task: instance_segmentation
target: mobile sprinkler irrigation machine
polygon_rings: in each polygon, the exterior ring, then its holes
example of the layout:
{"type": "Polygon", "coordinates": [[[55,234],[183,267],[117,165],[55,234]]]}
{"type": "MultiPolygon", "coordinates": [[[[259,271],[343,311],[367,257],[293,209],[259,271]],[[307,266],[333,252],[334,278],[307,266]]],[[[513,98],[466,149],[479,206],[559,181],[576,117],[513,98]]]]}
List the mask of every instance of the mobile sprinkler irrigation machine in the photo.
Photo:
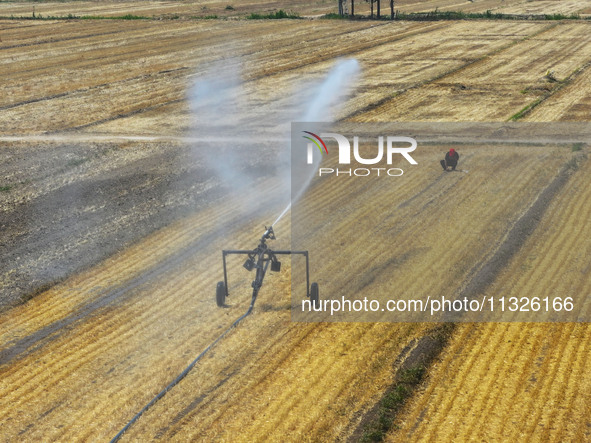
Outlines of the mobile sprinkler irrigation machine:
{"type": "Polygon", "coordinates": [[[218,306],[223,307],[228,296],[228,282],[227,275],[226,256],[231,255],[247,255],[248,257],[242,266],[249,271],[256,270],[255,278],[252,283],[253,293],[249,313],[253,307],[269,266],[273,272],[279,272],[281,268],[281,262],[277,259],[277,255],[301,255],[305,256],[306,262],[306,285],[307,295],[310,299],[312,306],[318,306],[319,302],[319,294],[318,283],[315,282],[310,285],[308,251],[293,251],[285,250],[273,251],[266,244],[267,240],[272,240],[276,239],[272,226],[268,228],[265,225],[265,232],[261,238],[258,246],[253,250],[222,250],[223,262],[224,281],[218,282],[216,290],[216,301],[218,306]]]}

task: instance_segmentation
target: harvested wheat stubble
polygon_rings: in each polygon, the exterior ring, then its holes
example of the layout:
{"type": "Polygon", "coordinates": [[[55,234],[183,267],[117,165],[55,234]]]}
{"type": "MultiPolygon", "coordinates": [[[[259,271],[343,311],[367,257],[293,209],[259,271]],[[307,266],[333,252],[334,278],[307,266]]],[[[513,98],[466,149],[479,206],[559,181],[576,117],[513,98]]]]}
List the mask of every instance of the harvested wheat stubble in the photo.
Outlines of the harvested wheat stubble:
{"type": "MultiPolygon", "coordinates": [[[[561,80],[588,59],[586,23],[480,22],[408,23],[382,24],[326,21],[188,22],[91,22],[3,22],[0,76],[4,91],[0,104],[4,135],[52,132],[85,126],[87,132],[180,135],[191,125],[183,94],[197,68],[232,52],[245,59],[246,96],[259,105],[252,119],[265,115],[265,110],[286,106],[285,94],[303,77],[320,77],[337,57],[356,56],[364,70],[358,93],[348,101],[340,116],[361,120],[506,120],[536,98],[520,91],[534,84],[552,67],[561,80]],[[544,44],[559,64],[544,56],[544,44]],[[235,36],[237,43],[226,43],[228,32],[235,36]]],[[[237,262],[232,264],[231,308],[217,309],[212,295],[221,276],[221,248],[250,247],[274,212],[244,222],[234,219],[221,239],[205,241],[219,217],[228,217],[232,208],[213,206],[160,229],[134,245],[1,316],[2,350],[76,314],[89,312],[35,342],[0,367],[2,439],[18,441],[108,439],[243,311],[250,299],[249,277],[237,262]],[[114,294],[113,302],[84,312],[85,306],[114,294]]],[[[345,438],[393,380],[392,366],[405,346],[428,329],[423,324],[295,324],[289,322],[289,265],[282,274],[268,277],[253,315],[128,432],[127,440],[180,440],[216,438],[235,441],[345,438]]],[[[438,426],[424,431],[442,440],[469,436],[472,431],[485,440],[501,435],[580,440],[587,438],[583,417],[589,417],[589,336],[582,325],[525,326],[519,325],[462,326],[424,388],[433,395],[415,399],[438,426]],[[471,419],[483,416],[485,408],[494,408],[491,420],[471,419]]],[[[339,260],[322,262],[312,255],[312,266],[325,275],[348,266],[352,254],[370,266],[373,257],[359,252],[368,245],[381,246],[399,232],[417,236],[417,242],[401,241],[392,253],[401,256],[412,250],[406,262],[392,261],[393,274],[418,269],[401,290],[438,294],[450,290],[446,269],[457,268],[460,278],[500,240],[505,230],[557,172],[554,159],[567,159],[569,152],[491,150],[479,149],[470,158],[470,174],[436,187],[430,185],[440,174],[437,162],[443,149],[431,149],[420,154],[421,172],[385,191],[395,210],[374,238],[360,238],[342,249],[328,243],[322,230],[310,242],[332,248],[339,260]],[[463,195],[456,201],[466,215],[460,217],[455,204],[429,205],[453,186],[463,195]],[[450,223],[457,224],[468,238],[446,237],[450,223]]],[[[345,236],[378,202],[352,196],[351,207],[339,206],[335,188],[327,195],[314,188],[303,203],[312,226],[323,225],[313,209],[330,205],[342,218],[324,231],[345,236]]],[[[586,214],[587,166],[570,181],[564,213],[586,214]]],[[[353,291],[362,287],[381,296],[392,292],[392,275],[378,267],[376,280],[342,282],[334,291],[353,291]]],[[[585,73],[537,107],[527,118],[545,112],[556,100],[568,106],[586,78],[585,73]]],[[[424,412],[412,405],[401,436],[415,437],[412,418],[424,412]]],[[[557,209],[552,212],[554,225],[580,226],[557,209]]],[[[551,248],[548,238],[566,242],[554,234],[535,238],[539,248],[551,248]]],[[[589,108],[583,96],[577,104],[576,117],[582,120],[589,108]]],[[[582,253],[583,237],[569,250],[582,253]]],[[[580,257],[570,257],[576,274],[580,257]]],[[[512,275],[505,281],[526,284],[512,275]]],[[[577,288],[588,290],[582,277],[577,288]]],[[[373,259],[389,261],[385,253],[373,259]]]]}

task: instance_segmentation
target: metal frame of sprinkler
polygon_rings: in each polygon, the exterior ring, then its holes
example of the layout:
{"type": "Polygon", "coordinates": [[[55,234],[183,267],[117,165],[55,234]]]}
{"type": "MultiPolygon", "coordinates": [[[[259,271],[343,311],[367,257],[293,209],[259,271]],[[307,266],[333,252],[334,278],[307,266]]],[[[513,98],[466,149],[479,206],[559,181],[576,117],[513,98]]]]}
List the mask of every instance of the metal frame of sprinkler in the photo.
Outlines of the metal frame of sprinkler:
{"type": "Polygon", "coordinates": [[[255,278],[252,283],[253,290],[251,303],[248,313],[252,310],[267,271],[270,266],[272,272],[279,272],[281,269],[281,262],[277,259],[277,255],[301,255],[305,256],[306,262],[306,284],[307,296],[310,300],[313,306],[319,306],[319,294],[318,283],[315,282],[310,285],[309,272],[309,262],[308,251],[297,251],[283,250],[273,251],[267,246],[266,241],[276,239],[272,226],[268,228],[265,225],[265,232],[261,238],[258,246],[253,250],[222,250],[224,280],[217,283],[216,292],[216,302],[219,307],[225,306],[225,299],[229,296],[227,275],[226,256],[231,255],[247,255],[248,257],[242,266],[249,272],[256,268],[256,273],[255,278]]]}

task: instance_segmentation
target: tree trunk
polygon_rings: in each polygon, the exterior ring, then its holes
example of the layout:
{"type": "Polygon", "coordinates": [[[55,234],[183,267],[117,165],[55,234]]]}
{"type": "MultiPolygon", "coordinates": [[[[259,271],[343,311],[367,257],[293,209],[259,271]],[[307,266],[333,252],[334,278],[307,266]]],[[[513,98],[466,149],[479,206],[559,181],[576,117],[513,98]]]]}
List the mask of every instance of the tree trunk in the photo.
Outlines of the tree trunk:
{"type": "Polygon", "coordinates": [[[379,20],[380,16],[380,0],[377,0],[377,17],[379,20]]]}
{"type": "Polygon", "coordinates": [[[338,12],[339,16],[343,16],[343,6],[342,4],[343,0],[338,0],[338,12]]]}
{"type": "Polygon", "coordinates": [[[394,0],[390,0],[391,17],[391,20],[394,20],[394,0]]]}
{"type": "Polygon", "coordinates": [[[354,0],[351,0],[351,17],[354,17],[354,0]]]}
{"type": "Polygon", "coordinates": [[[371,14],[370,16],[372,20],[374,17],[374,0],[370,0],[371,8],[371,14]]]}

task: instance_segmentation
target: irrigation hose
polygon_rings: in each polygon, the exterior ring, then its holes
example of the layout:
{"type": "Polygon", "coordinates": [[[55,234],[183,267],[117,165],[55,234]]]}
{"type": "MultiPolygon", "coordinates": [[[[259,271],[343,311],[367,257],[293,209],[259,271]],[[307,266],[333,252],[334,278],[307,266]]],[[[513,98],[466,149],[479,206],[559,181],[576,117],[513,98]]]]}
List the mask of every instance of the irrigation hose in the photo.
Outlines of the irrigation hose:
{"type": "Polygon", "coordinates": [[[250,305],[247,311],[237,319],[218,337],[197,356],[176,378],[159,393],[134,416],[118,433],[110,442],[111,443],[117,442],[124,433],[150,408],[183,379],[184,379],[200,359],[220,341],[235,327],[246,317],[251,314],[258,294],[258,290],[254,289],[252,299],[250,305]]]}

